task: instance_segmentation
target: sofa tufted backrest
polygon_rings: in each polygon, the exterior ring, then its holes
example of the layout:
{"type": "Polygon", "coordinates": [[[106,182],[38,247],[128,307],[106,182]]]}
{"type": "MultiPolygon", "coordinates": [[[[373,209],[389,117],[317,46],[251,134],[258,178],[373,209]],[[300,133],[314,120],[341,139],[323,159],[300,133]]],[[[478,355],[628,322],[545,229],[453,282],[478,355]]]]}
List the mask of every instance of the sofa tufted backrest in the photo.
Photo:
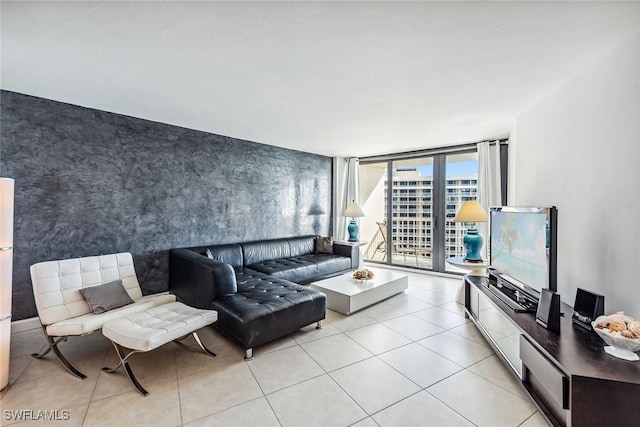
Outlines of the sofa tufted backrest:
{"type": "Polygon", "coordinates": [[[124,287],[131,298],[135,301],[142,297],[142,292],[136,276],[132,255],[128,252],[115,254],[42,262],[32,265],[30,269],[35,300],[41,323],[46,325],[85,314],[92,312],[79,291],[82,288],[98,285],[115,280],[121,279],[124,287]]]}

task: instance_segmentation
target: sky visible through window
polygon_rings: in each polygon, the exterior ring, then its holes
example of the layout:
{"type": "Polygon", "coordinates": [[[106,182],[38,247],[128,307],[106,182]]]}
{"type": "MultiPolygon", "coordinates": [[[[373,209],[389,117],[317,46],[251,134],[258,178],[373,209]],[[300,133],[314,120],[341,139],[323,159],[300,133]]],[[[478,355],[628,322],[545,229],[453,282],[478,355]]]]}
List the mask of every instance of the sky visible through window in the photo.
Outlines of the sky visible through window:
{"type": "MultiPolygon", "coordinates": [[[[478,162],[475,160],[471,160],[469,161],[451,162],[447,164],[446,168],[447,176],[459,176],[470,175],[474,174],[477,175],[478,171],[478,162]]],[[[424,165],[422,166],[417,166],[416,168],[419,172],[421,177],[433,177],[433,165],[424,165]]]]}

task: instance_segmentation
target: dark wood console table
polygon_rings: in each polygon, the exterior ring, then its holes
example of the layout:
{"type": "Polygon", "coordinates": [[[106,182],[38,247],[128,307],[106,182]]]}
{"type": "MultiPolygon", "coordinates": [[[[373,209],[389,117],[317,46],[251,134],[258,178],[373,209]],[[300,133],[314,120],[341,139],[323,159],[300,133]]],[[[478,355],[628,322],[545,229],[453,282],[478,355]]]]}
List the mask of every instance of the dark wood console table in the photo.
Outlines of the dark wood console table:
{"type": "Polygon", "coordinates": [[[465,276],[465,306],[467,314],[514,373],[553,425],[578,427],[585,426],[629,426],[640,425],[640,362],[632,362],[618,359],[606,354],[603,348],[605,344],[596,333],[573,324],[571,320],[572,306],[562,303],[561,334],[552,333],[535,322],[535,313],[520,313],[514,311],[488,290],[488,281],[487,277],[465,276]],[[497,313],[516,330],[519,343],[515,357],[513,348],[505,349],[501,341],[514,343],[509,339],[497,339],[494,334],[497,313]],[[494,315],[485,317],[483,310],[494,315]]]}

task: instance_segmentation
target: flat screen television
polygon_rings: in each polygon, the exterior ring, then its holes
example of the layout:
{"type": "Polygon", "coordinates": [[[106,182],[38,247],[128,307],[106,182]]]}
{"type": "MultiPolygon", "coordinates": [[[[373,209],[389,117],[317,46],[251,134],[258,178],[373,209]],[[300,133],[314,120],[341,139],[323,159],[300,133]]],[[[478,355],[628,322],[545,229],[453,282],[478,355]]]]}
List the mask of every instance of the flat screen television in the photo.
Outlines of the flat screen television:
{"type": "Polygon", "coordinates": [[[490,269],[493,274],[525,293],[534,301],[538,301],[542,288],[557,292],[557,209],[553,206],[525,207],[491,207],[489,222],[490,230],[489,247],[490,269]]]}

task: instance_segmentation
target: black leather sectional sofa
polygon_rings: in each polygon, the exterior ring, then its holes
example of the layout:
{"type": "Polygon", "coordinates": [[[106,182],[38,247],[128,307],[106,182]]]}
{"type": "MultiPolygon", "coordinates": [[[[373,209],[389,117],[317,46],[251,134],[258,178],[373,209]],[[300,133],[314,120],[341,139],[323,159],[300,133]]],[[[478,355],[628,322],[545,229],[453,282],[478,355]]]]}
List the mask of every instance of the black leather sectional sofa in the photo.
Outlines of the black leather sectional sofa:
{"type": "Polygon", "coordinates": [[[316,321],[319,327],[326,314],[326,296],[304,284],[346,272],[357,268],[359,256],[357,245],[333,244],[333,254],[315,253],[315,235],[282,239],[176,249],[170,250],[170,290],[180,300],[193,307],[217,310],[219,319],[213,326],[241,344],[246,352],[246,359],[253,358],[253,348],[293,332],[316,321]]]}

